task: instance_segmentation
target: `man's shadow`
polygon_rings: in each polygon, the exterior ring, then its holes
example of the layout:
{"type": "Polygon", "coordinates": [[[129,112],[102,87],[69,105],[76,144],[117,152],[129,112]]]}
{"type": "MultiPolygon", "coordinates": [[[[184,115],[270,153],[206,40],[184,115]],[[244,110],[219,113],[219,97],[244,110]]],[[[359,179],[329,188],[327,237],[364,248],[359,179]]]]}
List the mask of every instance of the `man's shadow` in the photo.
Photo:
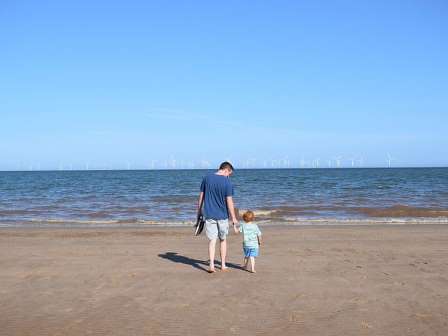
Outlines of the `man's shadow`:
{"type": "MultiPolygon", "coordinates": [[[[207,268],[209,264],[208,261],[198,260],[200,259],[195,259],[185,256],[181,255],[176,252],[167,252],[165,253],[157,255],[161,258],[166,259],[173,262],[178,263],[186,264],[203,271],[208,272],[207,268]]],[[[239,265],[232,263],[226,262],[226,266],[230,268],[242,270],[244,269],[239,265]]],[[[217,265],[221,266],[221,262],[219,261],[215,261],[215,265],[217,265]]]]}

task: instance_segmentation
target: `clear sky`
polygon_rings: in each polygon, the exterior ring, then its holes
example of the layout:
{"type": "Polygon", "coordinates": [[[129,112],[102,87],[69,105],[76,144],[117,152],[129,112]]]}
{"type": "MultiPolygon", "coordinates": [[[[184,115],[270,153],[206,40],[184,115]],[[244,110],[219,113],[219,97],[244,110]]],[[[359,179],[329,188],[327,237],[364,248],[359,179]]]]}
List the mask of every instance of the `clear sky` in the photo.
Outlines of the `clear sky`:
{"type": "Polygon", "coordinates": [[[361,157],[364,166],[385,166],[389,152],[392,166],[448,165],[448,4],[445,0],[361,1],[196,1],[26,1],[4,0],[0,5],[0,169],[110,168],[136,168],[213,165],[229,158],[240,166],[317,166],[336,165],[338,156],[341,166],[360,165],[361,157]]]}

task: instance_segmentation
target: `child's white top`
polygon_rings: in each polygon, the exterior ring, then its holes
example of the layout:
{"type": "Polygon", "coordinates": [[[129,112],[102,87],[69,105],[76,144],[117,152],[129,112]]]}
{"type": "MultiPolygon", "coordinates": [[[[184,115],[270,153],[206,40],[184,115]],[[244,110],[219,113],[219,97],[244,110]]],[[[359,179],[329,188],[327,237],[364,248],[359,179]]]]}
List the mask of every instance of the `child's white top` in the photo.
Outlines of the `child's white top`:
{"type": "Polygon", "coordinates": [[[240,226],[239,231],[244,234],[243,235],[243,247],[250,248],[257,248],[259,247],[258,240],[257,236],[261,236],[261,232],[257,224],[253,223],[249,224],[243,222],[240,226]]]}

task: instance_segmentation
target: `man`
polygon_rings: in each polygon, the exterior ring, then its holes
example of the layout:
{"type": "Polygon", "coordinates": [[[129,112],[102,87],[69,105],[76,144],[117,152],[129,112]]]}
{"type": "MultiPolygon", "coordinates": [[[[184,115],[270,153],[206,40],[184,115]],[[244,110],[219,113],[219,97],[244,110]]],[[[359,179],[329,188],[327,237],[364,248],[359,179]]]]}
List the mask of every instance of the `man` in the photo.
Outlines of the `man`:
{"type": "Polygon", "coordinates": [[[198,205],[198,215],[201,211],[201,206],[203,205],[202,212],[206,220],[205,227],[206,235],[209,240],[209,257],[210,261],[209,268],[209,272],[215,272],[215,267],[214,263],[216,242],[219,237],[220,241],[221,270],[227,270],[226,263],[226,253],[227,247],[226,240],[229,230],[229,215],[234,227],[238,222],[235,213],[233,199],[233,187],[229,177],[233,172],[233,166],[228,162],[223,162],[220,166],[218,171],[205,176],[201,184],[198,205]]]}

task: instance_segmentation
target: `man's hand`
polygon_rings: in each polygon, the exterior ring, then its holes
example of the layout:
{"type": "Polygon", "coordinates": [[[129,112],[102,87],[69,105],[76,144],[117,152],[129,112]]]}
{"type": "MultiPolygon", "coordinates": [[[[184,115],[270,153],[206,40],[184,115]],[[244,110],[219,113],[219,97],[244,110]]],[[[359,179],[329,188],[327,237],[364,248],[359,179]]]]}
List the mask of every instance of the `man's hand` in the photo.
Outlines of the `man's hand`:
{"type": "Polygon", "coordinates": [[[237,227],[238,221],[235,217],[233,220],[232,218],[232,223],[234,232],[237,234],[239,233],[239,231],[237,227]]]}

